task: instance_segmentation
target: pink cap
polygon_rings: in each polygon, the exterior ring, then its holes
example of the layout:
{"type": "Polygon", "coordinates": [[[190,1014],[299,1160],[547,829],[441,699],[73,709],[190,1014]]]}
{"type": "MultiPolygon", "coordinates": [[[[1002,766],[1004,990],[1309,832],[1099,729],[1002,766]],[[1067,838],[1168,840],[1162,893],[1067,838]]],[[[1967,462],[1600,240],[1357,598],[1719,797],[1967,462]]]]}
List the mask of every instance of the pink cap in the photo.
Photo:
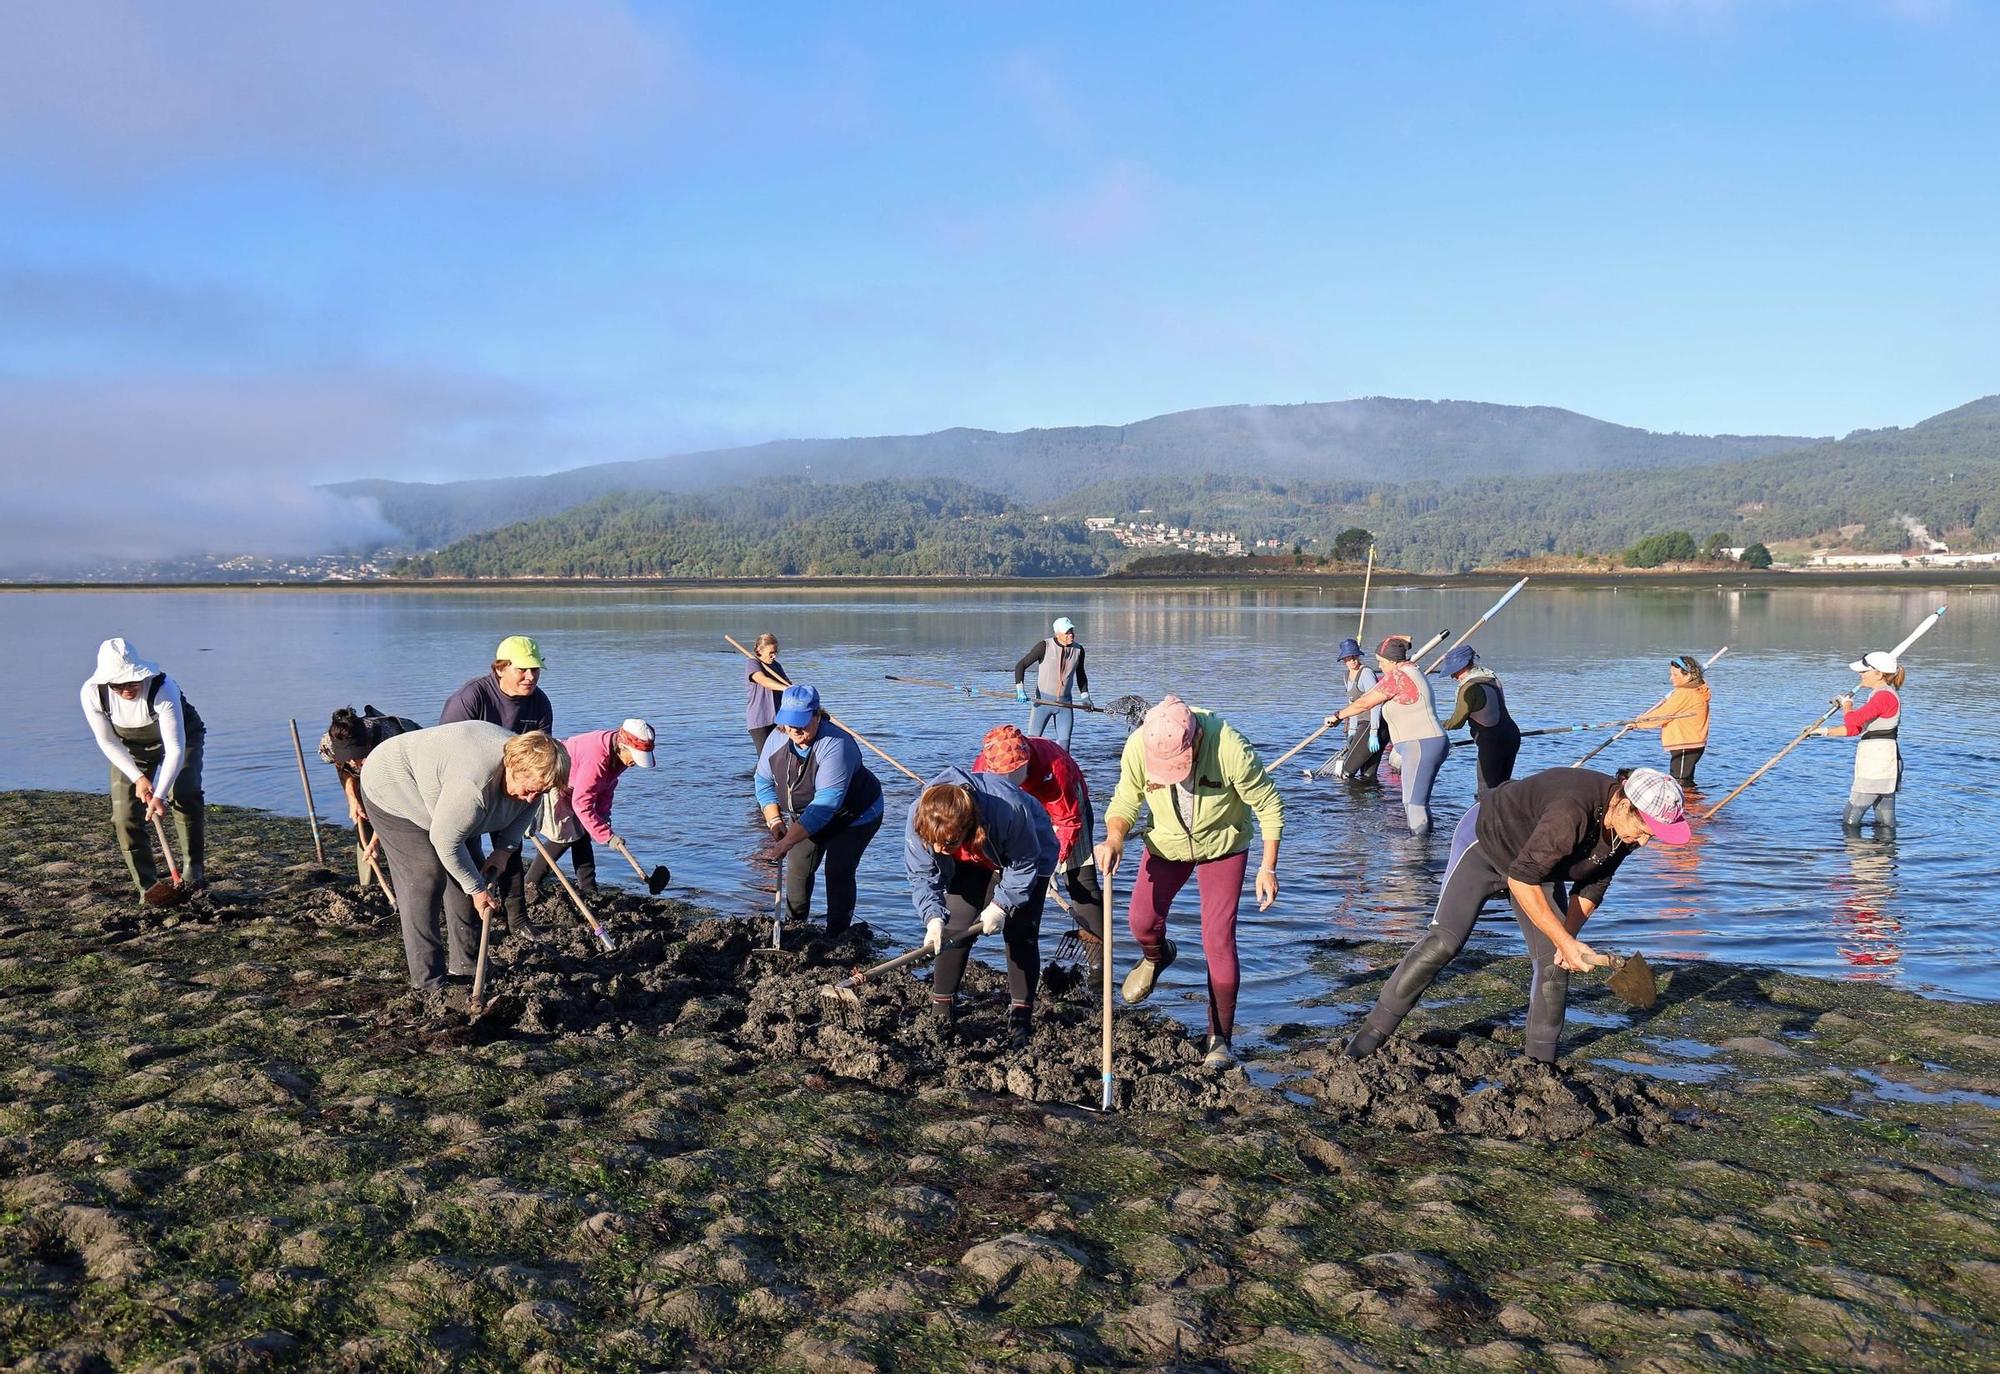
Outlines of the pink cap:
{"type": "Polygon", "coordinates": [[[1196,734],[1196,723],[1191,708],[1177,696],[1170,694],[1146,712],[1141,727],[1144,769],[1149,782],[1170,784],[1184,781],[1193,770],[1196,734]]]}

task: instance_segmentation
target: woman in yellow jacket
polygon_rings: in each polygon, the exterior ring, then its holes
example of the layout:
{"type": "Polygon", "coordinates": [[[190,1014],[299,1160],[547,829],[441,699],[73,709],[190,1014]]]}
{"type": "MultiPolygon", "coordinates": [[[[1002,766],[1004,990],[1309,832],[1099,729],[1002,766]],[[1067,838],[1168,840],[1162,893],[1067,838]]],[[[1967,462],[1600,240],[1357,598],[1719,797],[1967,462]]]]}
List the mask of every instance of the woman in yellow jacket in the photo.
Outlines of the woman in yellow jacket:
{"type": "Polygon", "coordinates": [[[1129,905],[1128,920],[1143,956],[1122,987],[1127,1003],[1143,1002],[1178,951],[1165,934],[1167,913],[1175,896],[1192,876],[1199,886],[1203,950],[1208,972],[1209,1028],[1204,1067],[1222,1069],[1232,1062],[1233,1015],[1239,984],[1235,931],[1254,820],[1263,844],[1254,886],[1261,911],[1278,896],[1277,863],[1284,811],[1282,798],[1252,747],[1234,727],[1212,712],[1196,709],[1171,694],[1147,712],[1141,727],[1126,739],[1119,778],[1107,811],[1106,838],[1095,853],[1107,892],[1143,800],[1152,818],[1129,905]]]}
{"type": "Polygon", "coordinates": [[[1669,662],[1669,674],[1673,689],[1657,708],[1636,720],[1634,729],[1661,730],[1663,747],[1669,757],[1669,774],[1685,788],[1694,786],[1696,765],[1704,753],[1708,736],[1710,712],[1710,689],[1701,664],[1690,654],[1681,654],[1669,662]]]}

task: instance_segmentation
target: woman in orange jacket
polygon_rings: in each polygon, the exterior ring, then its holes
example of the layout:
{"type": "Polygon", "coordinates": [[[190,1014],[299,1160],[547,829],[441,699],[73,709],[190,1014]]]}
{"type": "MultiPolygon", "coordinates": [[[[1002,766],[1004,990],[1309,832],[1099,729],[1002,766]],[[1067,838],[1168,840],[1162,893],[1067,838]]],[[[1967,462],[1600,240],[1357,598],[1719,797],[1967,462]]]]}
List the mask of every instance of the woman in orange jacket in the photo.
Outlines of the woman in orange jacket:
{"type": "Polygon", "coordinates": [[[1687,653],[1670,660],[1669,673],[1673,690],[1657,708],[1636,720],[1634,729],[1661,730],[1663,747],[1669,757],[1669,774],[1685,788],[1694,786],[1695,767],[1704,753],[1708,735],[1711,691],[1700,662],[1687,653]]]}

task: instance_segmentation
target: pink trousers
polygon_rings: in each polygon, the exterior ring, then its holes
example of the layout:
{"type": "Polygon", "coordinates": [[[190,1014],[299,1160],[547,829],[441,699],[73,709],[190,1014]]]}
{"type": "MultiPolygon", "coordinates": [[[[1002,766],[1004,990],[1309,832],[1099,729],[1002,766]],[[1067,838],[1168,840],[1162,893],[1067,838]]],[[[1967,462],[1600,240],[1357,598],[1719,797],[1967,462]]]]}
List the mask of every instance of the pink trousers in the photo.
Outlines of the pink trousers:
{"type": "Polygon", "coordinates": [[[1199,890],[1201,934],[1208,977],[1210,1033],[1226,1038],[1232,1035],[1234,1012],[1240,981],[1236,947],[1236,923],[1247,866],[1248,851],[1201,863],[1166,860],[1146,850],[1138,868],[1128,912],[1131,933],[1148,958],[1159,954],[1166,932],[1166,917],[1172,902],[1192,874],[1199,890]]]}

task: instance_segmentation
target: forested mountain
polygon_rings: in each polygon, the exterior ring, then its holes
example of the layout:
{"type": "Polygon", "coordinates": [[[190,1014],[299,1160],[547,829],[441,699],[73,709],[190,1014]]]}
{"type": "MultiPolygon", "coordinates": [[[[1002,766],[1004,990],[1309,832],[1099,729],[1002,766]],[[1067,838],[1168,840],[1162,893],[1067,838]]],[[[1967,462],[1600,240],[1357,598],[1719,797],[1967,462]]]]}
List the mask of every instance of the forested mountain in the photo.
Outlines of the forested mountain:
{"type": "Polygon", "coordinates": [[[1703,436],[1652,433],[1549,407],[1368,398],[1283,406],[1230,406],[1178,412],[1126,425],[1034,429],[1007,434],[963,427],[917,436],[788,441],[578,469],[546,476],[432,484],[369,480],[336,484],[331,491],[377,499],[386,518],[425,548],[516,521],[554,514],[622,490],[700,491],[758,482],[775,473],[828,482],[977,475],[980,484],[1015,500],[1047,503],[1098,481],[1220,472],[1281,479],[1450,482],[1471,477],[1593,471],[1725,461],[1792,449],[1810,440],[1783,436],[1703,436]]]}
{"type": "Polygon", "coordinates": [[[405,575],[473,578],[544,577],[1029,576],[1089,576],[1105,571],[1111,542],[1087,535],[1081,522],[1008,512],[1003,497],[944,479],[833,485],[784,478],[770,483],[707,494],[614,496],[552,517],[475,535],[406,565],[405,575]]]}
{"type": "Polygon", "coordinates": [[[1356,524],[1374,532],[1384,564],[1416,571],[1455,571],[1526,556],[1614,553],[1649,535],[1685,529],[1699,539],[1722,532],[1731,544],[1777,543],[1863,525],[1856,546],[1894,550],[1907,545],[1911,519],[1938,535],[2000,546],[2000,398],[1988,398],[1908,428],[1858,432],[1838,441],[1751,460],[1545,476],[1480,477],[1458,482],[1305,481],[1236,474],[1131,477],[1094,485],[1044,507],[1010,509],[1008,498],[951,480],[893,480],[841,485],[786,479],[713,493],[626,495],[468,538],[410,565],[415,575],[613,577],[852,575],[1045,576],[1095,574],[1130,555],[1082,526],[1084,515],[1136,516],[1182,527],[1231,530],[1246,539],[1273,538],[1327,551],[1340,530],[1356,524]]]}

